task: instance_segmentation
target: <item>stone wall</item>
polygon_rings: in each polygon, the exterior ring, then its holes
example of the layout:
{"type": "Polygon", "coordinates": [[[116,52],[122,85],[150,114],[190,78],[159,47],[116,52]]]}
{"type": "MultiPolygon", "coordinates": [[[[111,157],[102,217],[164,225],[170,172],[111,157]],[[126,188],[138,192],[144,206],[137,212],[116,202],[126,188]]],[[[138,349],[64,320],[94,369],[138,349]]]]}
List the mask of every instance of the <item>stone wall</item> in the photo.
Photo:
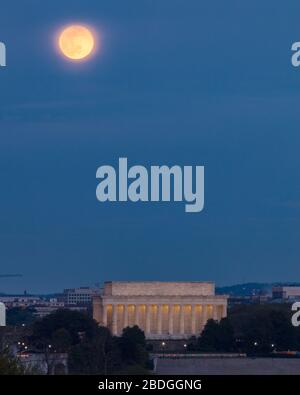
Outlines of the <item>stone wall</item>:
{"type": "Polygon", "coordinates": [[[107,296],[111,295],[112,296],[207,296],[214,295],[215,291],[214,283],[210,282],[157,282],[153,281],[145,282],[117,282],[106,282],[104,285],[104,295],[107,296]]]}

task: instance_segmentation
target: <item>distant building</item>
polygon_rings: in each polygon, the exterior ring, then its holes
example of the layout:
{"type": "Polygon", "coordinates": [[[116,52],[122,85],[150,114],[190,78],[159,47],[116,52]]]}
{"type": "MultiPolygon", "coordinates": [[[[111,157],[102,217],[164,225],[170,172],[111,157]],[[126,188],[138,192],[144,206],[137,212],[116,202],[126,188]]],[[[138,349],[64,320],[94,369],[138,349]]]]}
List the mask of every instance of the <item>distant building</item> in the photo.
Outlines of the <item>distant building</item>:
{"type": "Polygon", "coordinates": [[[60,309],[63,309],[65,304],[61,303],[52,304],[48,303],[50,304],[43,304],[36,306],[34,306],[34,315],[39,318],[42,318],[50,314],[55,312],[60,309]]]}
{"type": "MultiPolygon", "coordinates": [[[[57,294],[56,297],[37,296],[29,295],[8,295],[0,296],[0,305],[4,303],[7,310],[15,308],[27,309],[28,308],[32,309],[34,315],[39,318],[42,318],[60,309],[67,309],[75,311],[86,311],[92,303],[92,296],[100,294],[100,288],[96,288],[82,287],[83,288],[66,289],[63,294],[57,294]]],[[[1,325],[1,319],[0,321],[0,327],[1,325]]]]}
{"type": "Polygon", "coordinates": [[[276,286],[272,288],[272,295],[273,299],[289,300],[293,301],[294,300],[300,300],[300,287],[298,286],[276,286]]]}
{"type": "Polygon", "coordinates": [[[65,289],[63,293],[63,299],[66,305],[84,305],[91,304],[92,302],[93,297],[101,294],[101,289],[99,288],[87,287],[79,287],[81,288],[77,288],[65,289]]]}
{"type": "Polygon", "coordinates": [[[271,296],[265,295],[252,295],[250,296],[230,296],[228,299],[228,307],[232,307],[236,305],[241,305],[260,304],[265,304],[270,302],[271,298],[271,296]]]}
{"type": "Polygon", "coordinates": [[[28,307],[36,305],[42,302],[42,300],[39,296],[35,296],[15,295],[8,295],[6,296],[1,296],[0,298],[0,302],[5,303],[5,304],[7,308],[20,307],[28,307]]]}
{"type": "Polygon", "coordinates": [[[67,307],[63,304],[59,305],[53,305],[35,306],[34,309],[34,315],[39,318],[42,318],[50,314],[54,313],[58,310],[63,309],[67,309],[73,311],[79,311],[83,312],[87,311],[87,306],[69,306],[67,307]]]}

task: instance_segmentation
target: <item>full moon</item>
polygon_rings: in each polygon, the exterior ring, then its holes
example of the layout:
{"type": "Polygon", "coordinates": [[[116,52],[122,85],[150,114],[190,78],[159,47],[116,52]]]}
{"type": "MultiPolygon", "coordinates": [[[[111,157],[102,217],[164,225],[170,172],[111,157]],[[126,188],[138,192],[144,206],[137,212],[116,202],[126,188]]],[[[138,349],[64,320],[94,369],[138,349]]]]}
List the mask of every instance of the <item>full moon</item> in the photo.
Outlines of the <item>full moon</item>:
{"type": "Polygon", "coordinates": [[[95,39],[91,31],[87,27],[80,25],[72,25],[67,27],[60,33],[58,42],[61,52],[68,58],[72,60],[80,60],[85,58],[92,53],[95,47],[95,39]]]}

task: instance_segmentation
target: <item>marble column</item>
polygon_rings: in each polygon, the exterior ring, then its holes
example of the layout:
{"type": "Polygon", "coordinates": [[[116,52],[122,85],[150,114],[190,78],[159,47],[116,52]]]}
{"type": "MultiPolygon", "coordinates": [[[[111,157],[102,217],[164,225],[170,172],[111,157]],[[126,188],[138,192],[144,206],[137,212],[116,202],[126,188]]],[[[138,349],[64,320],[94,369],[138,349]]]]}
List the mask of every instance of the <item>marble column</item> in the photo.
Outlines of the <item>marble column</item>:
{"type": "Polygon", "coordinates": [[[126,303],[124,306],[124,317],[123,326],[124,328],[128,327],[128,306],[126,303]]]}
{"type": "Polygon", "coordinates": [[[224,318],[227,317],[227,305],[223,304],[222,307],[222,317],[220,318],[224,318]]]}
{"type": "Polygon", "coordinates": [[[151,313],[151,305],[146,305],[146,327],[145,329],[146,335],[149,334],[150,334],[151,328],[150,329],[151,313]]]}
{"type": "Polygon", "coordinates": [[[103,307],[101,299],[99,296],[95,296],[92,298],[93,312],[93,317],[98,323],[100,326],[102,323],[103,311],[103,307]]]}
{"type": "Polygon", "coordinates": [[[158,305],[158,310],[157,327],[157,333],[160,334],[162,333],[162,305],[158,305]]]}
{"type": "Polygon", "coordinates": [[[112,333],[113,335],[117,335],[117,307],[119,306],[115,305],[112,305],[112,333]]]}
{"type": "Polygon", "coordinates": [[[207,305],[203,304],[205,305],[202,305],[202,310],[201,325],[201,330],[203,330],[206,324],[207,320],[207,305]]]}
{"type": "Polygon", "coordinates": [[[102,318],[102,322],[103,326],[107,327],[107,306],[105,303],[103,306],[102,318]]]}
{"type": "Polygon", "coordinates": [[[193,305],[191,307],[191,331],[194,336],[196,333],[196,307],[197,306],[193,305]]]}
{"type": "Polygon", "coordinates": [[[173,322],[173,318],[174,310],[173,305],[169,305],[168,310],[168,331],[170,335],[173,335],[173,330],[174,332],[173,326],[174,328],[173,322]]]}
{"type": "Polygon", "coordinates": [[[184,326],[184,305],[180,305],[180,334],[184,334],[185,329],[184,326]]]}
{"type": "Polygon", "coordinates": [[[139,326],[139,305],[135,305],[135,325],[139,326]]]}
{"type": "Polygon", "coordinates": [[[218,319],[218,307],[217,305],[213,305],[213,320],[217,321],[218,319]]]}

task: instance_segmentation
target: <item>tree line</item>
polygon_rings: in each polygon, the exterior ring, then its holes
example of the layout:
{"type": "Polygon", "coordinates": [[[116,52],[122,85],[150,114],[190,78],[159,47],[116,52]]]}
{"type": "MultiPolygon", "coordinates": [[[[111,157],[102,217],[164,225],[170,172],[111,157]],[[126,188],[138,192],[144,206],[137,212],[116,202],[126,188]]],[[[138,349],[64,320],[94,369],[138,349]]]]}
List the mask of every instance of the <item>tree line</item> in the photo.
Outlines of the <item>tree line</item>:
{"type": "Polygon", "coordinates": [[[292,326],[291,319],[292,313],[290,304],[269,304],[261,305],[258,304],[254,305],[237,305],[230,309],[227,317],[218,322],[211,320],[208,321],[201,335],[191,338],[188,344],[189,351],[210,352],[234,352],[245,353],[249,355],[267,355],[276,351],[300,350],[300,328],[292,326]]]}
{"type": "MultiPolygon", "coordinates": [[[[124,329],[120,337],[112,336],[111,332],[105,327],[98,326],[97,322],[91,318],[88,314],[80,312],[67,310],[59,310],[41,319],[34,321],[30,326],[26,328],[26,335],[17,343],[20,343],[20,351],[32,353],[39,353],[44,356],[45,361],[49,375],[52,370],[53,366],[50,365],[56,362],[52,357],[53,353],[60,354],[67,354],[68,358],[68,372],[71,374],[133,374],[146,373],[151,364],[149,359],[144,332],[136,326],[124,329]]],[[[5,371],[4,366],[5,357],[7,361],[7,367],[6,371],[13,372],[13,369],[8,369],[9,365],[18,367],[15,374],[26,373],[17,363],[15,358],[9,357],[7,353],[2,352],[3,362],[2,371],[5,371]]],[[[1,363],[0,365],[0,375],[1,373],[1,363]]]]}

